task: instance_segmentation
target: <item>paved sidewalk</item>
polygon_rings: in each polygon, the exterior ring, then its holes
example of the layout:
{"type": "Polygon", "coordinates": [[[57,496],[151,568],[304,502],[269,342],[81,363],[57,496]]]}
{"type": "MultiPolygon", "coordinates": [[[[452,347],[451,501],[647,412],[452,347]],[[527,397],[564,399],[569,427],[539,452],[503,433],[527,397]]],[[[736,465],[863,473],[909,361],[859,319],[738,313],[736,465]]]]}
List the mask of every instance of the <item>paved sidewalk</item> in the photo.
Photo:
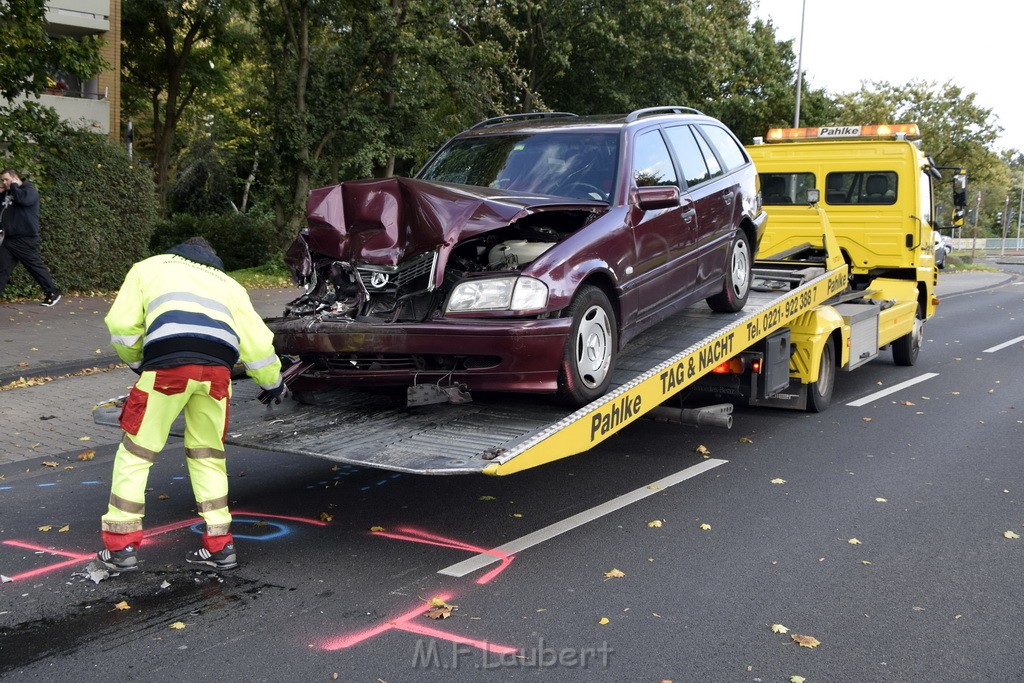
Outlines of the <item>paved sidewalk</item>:
{"type": "MultiPolygon", "coordinates": [[[[36,302],[0,303],[0,387],[17,381],[16,387],[0,392],[0,407],[4,428],[0,436],[0,475],[13,470],[11,464],[35,459],[51,461],[62,454],[62,461],[74,461],[82,451],[116,443],[120,438],[119,429],[94,425],[91,415],[91,407],[101,401],[126,394],[136,379],[135,374],[122,365],[110,347],[109,338],[103,319],[110,307],[111,298],[66,296],[54,307],[46,308],[36,302]],[[53,380],[34,384],[41,375],[53,380]]],[[[282,314],[284,304],[299,295],[299,289],[253,289],[250,294],[257,312],[266,317],[282,314]]]]}
{"type": "MultiPolygon", "coordinates": [[[[34,302],[0,304],[0,386],[22,377],[59,374],[99,366],[100,372],[57,377],[51,381],[33,386],[21,386],[0,392],[0,411],[5,429],[0,434],[0,475],[14,471],[14,463],[26,462],[24,466],[38,468],[43,460],[73,462],[81,451],[114,444],[121,438],[119,429],[94,425],[90,411],[93,405],[106,399],[126,394],[135,381],[135,375],[125,367],[119,367],[109,345],[109,337],[103,321],[111,300],[98,297],[67,297],[51,309],[34,302]]],[[[980,290],[1009,282],[1015,276],[1010,273],[968,272],[941,274],[937,293],[940,297],[980,290]]],[[[256,308],[263,316],[279,315],[285,304],[299,294],[298,289],[255,289],[250,293],[256,308]]]]}

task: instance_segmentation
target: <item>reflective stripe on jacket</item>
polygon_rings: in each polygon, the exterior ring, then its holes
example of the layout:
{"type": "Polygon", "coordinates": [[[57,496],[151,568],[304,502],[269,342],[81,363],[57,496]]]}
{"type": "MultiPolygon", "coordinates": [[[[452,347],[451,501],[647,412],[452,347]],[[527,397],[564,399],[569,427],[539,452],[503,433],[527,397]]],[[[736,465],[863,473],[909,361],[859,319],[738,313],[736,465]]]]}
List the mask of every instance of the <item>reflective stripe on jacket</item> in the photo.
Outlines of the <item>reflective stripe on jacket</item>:
{"type": "Polygon", "coordinates": [[[111,335],[111,343],[120,358],[133,368],[141,368],[148,349],[151,353],[154,348],[178,350],[188,359],[187,352],[214,349],[216,359],[230,367],[239,359],[244,364],[248,375],[264,389],[279,386],[281,363],[273,348],[273,334],[255,311],[245,289],[221,270],[174,254],[160,254],[136,263],[129,272],[105,320],[111,335]]]}

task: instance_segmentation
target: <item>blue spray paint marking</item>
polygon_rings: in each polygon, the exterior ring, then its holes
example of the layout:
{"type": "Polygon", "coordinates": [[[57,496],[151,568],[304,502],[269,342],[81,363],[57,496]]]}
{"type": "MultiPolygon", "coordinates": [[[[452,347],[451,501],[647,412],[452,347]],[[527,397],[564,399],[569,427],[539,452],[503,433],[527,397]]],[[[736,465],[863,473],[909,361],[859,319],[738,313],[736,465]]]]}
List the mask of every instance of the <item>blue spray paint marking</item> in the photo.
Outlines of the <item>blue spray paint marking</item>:
{"type": "Polygon", "coordinates": [[[174,480],[183,480],[186,478],[183,476],[175,476],[171,478],[174,480]]]}
{"type": "Polygon", "coordinates": [[[103,483],[99,481],[85,481],[80,483],[83,485],[97,485],[103,483]]]}
{"type": "MultiPolygon", "coordinates": [[[[267,541],[279,538],[289,534],[292,530],[289,526],[281,523],[267,520],[258,520],[243,518],[234,518],[231,524],[247,524],[254,525],[259,522],[267,527],[275,527],[277,531],[258,535],[242,534],[232,531],[232,536],[235,538],[260,541],[267,541]]],[[[198,522],[190,527],[190,530],[200,535],[202,534],[205,527],[205,522],[198,522]]]]}
{"type": "Polygon", "coordinates": [[[37,487],[52,487],[58,485],[55,483],[44,483],[40,484],[37,484],[37,487]]]}
{"type": "Polygon", "coordinates": [[[10,490],[14,487],[8,486],[2,486],[1,488],[0,486],[0,490],[10,490]]]}

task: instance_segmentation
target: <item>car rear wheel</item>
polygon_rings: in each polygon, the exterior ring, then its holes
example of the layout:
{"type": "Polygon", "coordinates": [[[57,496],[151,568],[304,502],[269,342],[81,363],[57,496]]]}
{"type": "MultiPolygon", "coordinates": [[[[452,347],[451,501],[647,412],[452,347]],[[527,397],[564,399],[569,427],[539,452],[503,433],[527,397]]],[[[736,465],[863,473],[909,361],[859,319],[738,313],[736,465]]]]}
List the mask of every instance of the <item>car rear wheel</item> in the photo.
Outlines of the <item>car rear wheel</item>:
{"type": "Polygon", "coordinates": [[[615,363],[618,350],[617,327],[615,313],[607,296],[599,287],[585,285],[578,291],[564,315],[573,319],[567,339],[558,381],[557,397],[560,403],[581,407],[601,396],[606,392],[615,363]]]}
{"type": "Polygon", "coordinates": [[[722,291],[706,299],[710,308],[717,312],[735,312],[740,310],[744,307],[749,295],[752,273],[752,255],[749,240],[743,231],[739,230],[734,237],[730,249],[725,278],[722,291]]]}

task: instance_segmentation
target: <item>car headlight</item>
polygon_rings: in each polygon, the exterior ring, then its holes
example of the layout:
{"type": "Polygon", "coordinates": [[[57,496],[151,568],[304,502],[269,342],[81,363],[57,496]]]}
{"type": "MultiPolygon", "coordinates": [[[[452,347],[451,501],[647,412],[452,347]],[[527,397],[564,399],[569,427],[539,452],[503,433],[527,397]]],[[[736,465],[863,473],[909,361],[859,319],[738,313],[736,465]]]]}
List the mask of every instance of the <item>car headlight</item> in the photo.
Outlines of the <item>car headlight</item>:
{"type": "Polygon", "coordinates": [[[446,311],[451,312],[459,312],[497,310],[521,311],[542,309],[547,305],[548,289],[544,283],[533,278],[518,276],[470,279],[455,286],[449,298],[446,311]]]}

